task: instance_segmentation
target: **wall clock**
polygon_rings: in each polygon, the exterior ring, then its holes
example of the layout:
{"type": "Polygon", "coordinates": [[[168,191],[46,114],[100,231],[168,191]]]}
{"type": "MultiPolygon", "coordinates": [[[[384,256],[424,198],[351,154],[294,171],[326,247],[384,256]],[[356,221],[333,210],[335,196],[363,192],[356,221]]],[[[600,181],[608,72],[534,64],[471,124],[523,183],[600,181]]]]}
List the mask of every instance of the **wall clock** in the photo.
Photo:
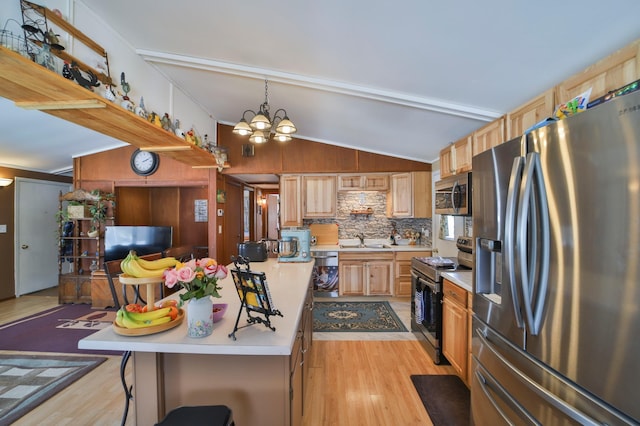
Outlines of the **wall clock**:
{"type": "Polygon", "coordinates": [[[158,168],[159,164],[159,157],[157,153],[136,149],[132,154],[130,163],[133,171],[137,174],[143,176],[148,176],[156,172],[158,168]]]}

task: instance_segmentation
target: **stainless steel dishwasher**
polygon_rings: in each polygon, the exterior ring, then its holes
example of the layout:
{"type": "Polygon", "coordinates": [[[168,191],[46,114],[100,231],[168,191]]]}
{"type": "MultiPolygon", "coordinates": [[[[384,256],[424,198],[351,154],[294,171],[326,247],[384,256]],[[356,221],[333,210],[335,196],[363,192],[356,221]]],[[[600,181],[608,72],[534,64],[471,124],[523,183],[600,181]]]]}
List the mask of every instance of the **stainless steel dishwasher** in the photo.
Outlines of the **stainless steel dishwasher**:
{"type": "Polygon", "coordinates": [[[315,261],[313,273],[314,291],[314,297],[339,297],[339,282],[338,259],[338,251],[313,251],[311,254],[315,261]]]}

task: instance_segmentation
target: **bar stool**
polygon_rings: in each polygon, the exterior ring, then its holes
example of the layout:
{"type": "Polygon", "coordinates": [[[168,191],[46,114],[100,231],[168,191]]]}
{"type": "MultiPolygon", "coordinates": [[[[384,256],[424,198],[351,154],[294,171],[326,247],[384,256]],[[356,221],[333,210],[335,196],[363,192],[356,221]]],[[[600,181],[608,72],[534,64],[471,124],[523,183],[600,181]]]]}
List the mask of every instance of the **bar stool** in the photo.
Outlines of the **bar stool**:
{"type": "Polygon", "coordinates": [[[193,426],[235,426],[232,416],[232,412],[230,408],[224,405],[216,405],[214,406],[185,406],[174,409],[167,414],[162,421],[156,424],[156,426],[182,426],[186,425],[193,426]]]}

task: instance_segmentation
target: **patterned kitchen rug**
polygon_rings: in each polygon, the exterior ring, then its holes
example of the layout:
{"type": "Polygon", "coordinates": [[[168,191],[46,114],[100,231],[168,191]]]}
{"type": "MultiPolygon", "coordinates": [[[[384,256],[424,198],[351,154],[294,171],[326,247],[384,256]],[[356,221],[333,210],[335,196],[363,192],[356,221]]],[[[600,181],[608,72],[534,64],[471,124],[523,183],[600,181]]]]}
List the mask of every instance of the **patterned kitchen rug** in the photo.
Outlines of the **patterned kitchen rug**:
{"type": "Polygon", "coordinates": [[[385,301],[369,302],[332,302],[315,302],[313,312],[314,319],[313,328],[315,332],[407,332],[406,328],[393,310],[389,303],[385,301]]]}
{"type": "Polygon", "coordinates": [[[104,357],[38,355],[9,355],[1,354],[0,359],[0,425],[6,425],[10,424],[30,411],[46,400],[83,376],[106,360],[104,357]]]}

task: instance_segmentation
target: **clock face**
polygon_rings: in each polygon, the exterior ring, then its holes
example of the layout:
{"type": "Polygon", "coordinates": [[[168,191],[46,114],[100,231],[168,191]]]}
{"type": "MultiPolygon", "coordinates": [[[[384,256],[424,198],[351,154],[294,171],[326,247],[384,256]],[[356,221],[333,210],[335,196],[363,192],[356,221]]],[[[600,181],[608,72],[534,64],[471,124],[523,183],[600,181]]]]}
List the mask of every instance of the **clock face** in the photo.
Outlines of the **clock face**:
{"type": "Polygon", "coordinates": [[[159,158],[156,153],[145,151],[137,150],[132,154],[131,161],[131,165],[132,169],[135,173],[139,175],[146,176],[153,174],[157,170],[159,163],[159,158]]]}

